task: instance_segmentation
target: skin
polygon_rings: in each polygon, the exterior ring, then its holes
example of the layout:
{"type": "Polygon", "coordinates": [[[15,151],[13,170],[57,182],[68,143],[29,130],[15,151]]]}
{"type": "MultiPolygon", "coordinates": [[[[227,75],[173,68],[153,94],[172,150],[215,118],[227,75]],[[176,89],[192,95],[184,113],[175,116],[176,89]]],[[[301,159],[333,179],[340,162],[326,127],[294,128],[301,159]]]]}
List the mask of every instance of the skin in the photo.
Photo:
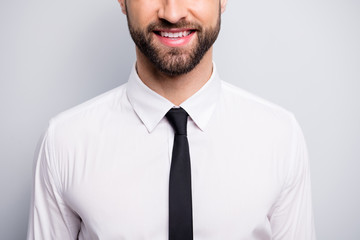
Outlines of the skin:
{"type": "MultiPolygon", "coordinates": [[[[126,0],[118,0],[124,14],[126,14],[132,25],[141,30],[146,31],[147,27],[151,22],[163,20],[173,24],[179,23],[179,21],[185,21],[199,24],[206,29],[217,26],[219,10],[222,14],[225,10],[227,0],[126,0]]],[[[195,93],[208,81],[212,73],[212,65],[213,47],[210,48],[196,67],[191,71],[185,74],[175,76],[171,76],[159,71],[149,59],[136,47],[136,54],[137,60],[136,65],[138,74],[141,80],[151,89],[178,106],[195,93]]],[[[196,35],[185,45],[179,47],[191,51],[198,41],[196,35]]],[[[170,49],[166,46],[162,43],[154,36],[154,44],[165,51],[170,49]]]]}

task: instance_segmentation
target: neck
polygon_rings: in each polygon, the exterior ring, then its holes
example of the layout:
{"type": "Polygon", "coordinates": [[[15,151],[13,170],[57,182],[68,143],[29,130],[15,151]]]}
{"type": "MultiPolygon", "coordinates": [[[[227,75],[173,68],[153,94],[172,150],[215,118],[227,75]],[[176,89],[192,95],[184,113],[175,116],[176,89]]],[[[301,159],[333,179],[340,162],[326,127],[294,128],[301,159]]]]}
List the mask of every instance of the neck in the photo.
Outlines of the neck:
{"type": "Polygon", "coordinates": [[[208,81],[211,76],[212,72],[212,48],[210,48],[198,65],[189,73],[177,76],[170,76],[163,73],[156,69],[154,65],[136,48],[137,61],[136,65],[138,74],[141,80],[151,89],[167,99],[175,105],[178,106],[183,102],[190,97],[195,93],[208,81]]]}

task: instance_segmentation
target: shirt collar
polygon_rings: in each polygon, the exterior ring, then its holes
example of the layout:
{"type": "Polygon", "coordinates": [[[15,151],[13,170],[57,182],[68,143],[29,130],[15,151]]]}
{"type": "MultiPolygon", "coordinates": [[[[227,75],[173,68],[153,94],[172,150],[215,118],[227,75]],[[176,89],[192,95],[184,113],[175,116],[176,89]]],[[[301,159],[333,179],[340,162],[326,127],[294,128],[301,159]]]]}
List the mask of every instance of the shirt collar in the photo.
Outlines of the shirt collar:
{"type": "MultiPolygon", "coordinates": [[[[176,107],[171,102],[146,86],[141,80],[138,75],[134,64],[131,71],[127,86],[127,96],[134,110],[146,127],[149,132],[152,132],[157,125],[169,110],[173,107],[176,107]]],[[[221,89],[221,82],[217,72],[215,64],[213,62],[213,72],[210,78],[202,88],[180,105],[184,109],[199,128],[204,131],[208,123],[218,101],[221,89]]]]}

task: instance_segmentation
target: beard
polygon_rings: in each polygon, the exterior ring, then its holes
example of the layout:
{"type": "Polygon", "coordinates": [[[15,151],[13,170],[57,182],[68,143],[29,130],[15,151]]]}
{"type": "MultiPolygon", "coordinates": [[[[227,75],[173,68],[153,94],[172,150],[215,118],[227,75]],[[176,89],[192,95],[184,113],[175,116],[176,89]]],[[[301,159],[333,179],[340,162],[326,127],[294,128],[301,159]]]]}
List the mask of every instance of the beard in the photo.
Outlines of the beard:
{"type": "Polygon", "coordinates": [[[150,23],[145,30],[138,29],[133,26],[127,14],[128,25],[131,37],[138,48],[156,68],[163,73],[170,76],[177,76],[185,74],[193,70],[199,63],[206,53],[212,46],[216,40],[220,31],[221,19],[220,11],[219,14],[216,26],[205,29],[200,25],[196,23],[190,23],[182,20],[175,24],[170,23],[165,20],[160,20],[157,22],[150,23]],[[172,28],[192,29],[196,31],[196,40],[192,47],[188,48],[180,48],[161,46],[155,44],[154,41],[154,29],[170,29],[172,28]]]}

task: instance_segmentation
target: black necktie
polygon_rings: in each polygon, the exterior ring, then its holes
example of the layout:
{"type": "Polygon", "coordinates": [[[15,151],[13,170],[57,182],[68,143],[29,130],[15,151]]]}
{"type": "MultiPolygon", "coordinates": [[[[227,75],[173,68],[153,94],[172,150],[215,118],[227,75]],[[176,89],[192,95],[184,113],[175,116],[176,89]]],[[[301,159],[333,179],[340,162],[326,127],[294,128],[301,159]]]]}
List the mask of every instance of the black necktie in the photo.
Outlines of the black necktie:
{"type": "Polygon", "coordinates": [[[183,108],[173,108],[165,115],[175,131],[175,133],[170,173],[169,188],[169,240],[193,240],[192,206],[191,179],[191,174],[190,161],[189,148],[187,136],[187,122],[188,114],[183,108]]]}

